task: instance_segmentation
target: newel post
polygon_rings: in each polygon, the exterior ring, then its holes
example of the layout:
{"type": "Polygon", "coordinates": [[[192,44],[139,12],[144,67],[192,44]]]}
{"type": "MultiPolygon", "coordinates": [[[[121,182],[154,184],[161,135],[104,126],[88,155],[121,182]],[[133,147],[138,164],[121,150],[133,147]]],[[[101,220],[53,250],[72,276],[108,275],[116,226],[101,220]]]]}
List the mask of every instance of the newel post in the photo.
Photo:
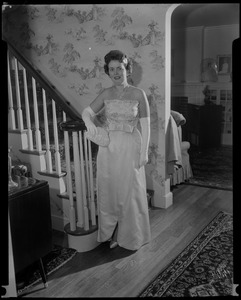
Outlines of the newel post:
{"type": "Polygon", "coordinates": [[[98,228],[96,218],[96,208],[94,196],[93,176],[91,142],[86,137],[85,132],[86,128],[84,123],[81,119],[77,120],[65,121],[60,124],[60,128],[64,131],[65,151],[67,178],[67,192],[70,204],[69,207],[69,223],[63,228],[68,235],[69,246],[80,252],[90,251],[100,244],[97,241],[97,230],[98,228]]]}

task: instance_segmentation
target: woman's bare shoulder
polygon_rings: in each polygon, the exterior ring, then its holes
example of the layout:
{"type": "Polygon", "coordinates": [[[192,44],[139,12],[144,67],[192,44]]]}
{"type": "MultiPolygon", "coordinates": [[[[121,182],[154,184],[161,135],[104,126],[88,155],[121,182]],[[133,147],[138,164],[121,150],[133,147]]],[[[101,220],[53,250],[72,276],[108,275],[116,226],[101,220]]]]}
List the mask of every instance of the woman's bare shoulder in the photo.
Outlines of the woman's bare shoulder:
{"type": "Polygon", "coordinates": [[[107,98],[111,95],[111,90],[112,92],[111,87],[106,87],[108,88],[104,88],[99,95],[99,98],[103,99],[103,100],[107,98]]]}
{"type": "Polygon", "coordinates": [[[143,95],[144,92],[145,94],[144,90],[138,87],[136,87],[131,85],[129,86],[133,92],[137,95],[143,95]]]}
{"type": "Polygon", "coordinates": [[[105,88],[105,92],[104,93],[105,97],[110,98],[108,97],[113,97],[113,92],[114,94],[113,87],[112,85],[111,87],[109,87],[105,88]]]}
{"type": "Polygon", "coordinates": [[[129,86],[131,87],[131,90],[134,96],[137,100],[142,101],[145,99],[146,95],[144,90],[138,87],[133,86],[129,86]]]}

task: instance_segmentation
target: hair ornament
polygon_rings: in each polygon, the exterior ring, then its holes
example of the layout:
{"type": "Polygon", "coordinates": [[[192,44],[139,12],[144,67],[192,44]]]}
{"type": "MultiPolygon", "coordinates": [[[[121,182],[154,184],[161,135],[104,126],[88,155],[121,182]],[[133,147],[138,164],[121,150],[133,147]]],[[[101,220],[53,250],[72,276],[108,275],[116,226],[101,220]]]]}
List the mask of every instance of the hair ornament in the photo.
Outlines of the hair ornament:
{"type": "Polygon", "coordinates": [[[127,64],[128,62],[127,58],[124,58],[123,61],[124,64],[127,64]]]}

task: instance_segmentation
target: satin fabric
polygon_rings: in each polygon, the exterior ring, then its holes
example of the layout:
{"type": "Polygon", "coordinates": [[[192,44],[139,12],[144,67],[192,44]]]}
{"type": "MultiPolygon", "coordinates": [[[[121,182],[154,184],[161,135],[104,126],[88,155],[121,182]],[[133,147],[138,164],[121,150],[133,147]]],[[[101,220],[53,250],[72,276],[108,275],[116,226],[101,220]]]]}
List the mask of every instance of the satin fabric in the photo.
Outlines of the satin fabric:
{"type": "Polygon", "coordinates": [[[141,146],[141,135],[136,126],[138,122],[138,101],[113,99],[115,100],[105,100],[105,111],[107,122],[107,129],[109,133],[110,142],[108,147],[99,147],[97,158],[97,181],[98,227],[98,241],[103,242],[110,239],[117,224],[118,228],[117,243],[122,247],[131,250],[136,250],[151,240],[151,237],[146,189],[146,182],[144,166],[139,169],[139,161],[141,146]],[[133,128],[130,130],[125,128],[133,128]]]}

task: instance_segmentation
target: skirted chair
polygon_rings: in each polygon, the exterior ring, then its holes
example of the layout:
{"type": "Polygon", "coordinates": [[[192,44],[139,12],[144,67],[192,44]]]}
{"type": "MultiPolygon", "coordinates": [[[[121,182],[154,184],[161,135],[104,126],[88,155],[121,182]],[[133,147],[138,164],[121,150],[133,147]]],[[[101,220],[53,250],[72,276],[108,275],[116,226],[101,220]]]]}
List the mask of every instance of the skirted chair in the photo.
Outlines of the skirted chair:
{"type": "Polygon", "coordinates": [[[193,176],[192,169],[190,163],[189,155],[188,151],[190,147],[190,143],[187,141],[183,141],[182,138],[182,127],[186,122],[186,121],[185,117],[181,114],[175,111],[171,110],[172,125],[176,131],[177,128],[178,137],[180,145],[181,158],[179,160],[180,162],[176,161],[176,162],[172,170],[172,172],[169,172],[170,180],[170,185],[173,186],[181,183],[186,181],[193,176]]]}

